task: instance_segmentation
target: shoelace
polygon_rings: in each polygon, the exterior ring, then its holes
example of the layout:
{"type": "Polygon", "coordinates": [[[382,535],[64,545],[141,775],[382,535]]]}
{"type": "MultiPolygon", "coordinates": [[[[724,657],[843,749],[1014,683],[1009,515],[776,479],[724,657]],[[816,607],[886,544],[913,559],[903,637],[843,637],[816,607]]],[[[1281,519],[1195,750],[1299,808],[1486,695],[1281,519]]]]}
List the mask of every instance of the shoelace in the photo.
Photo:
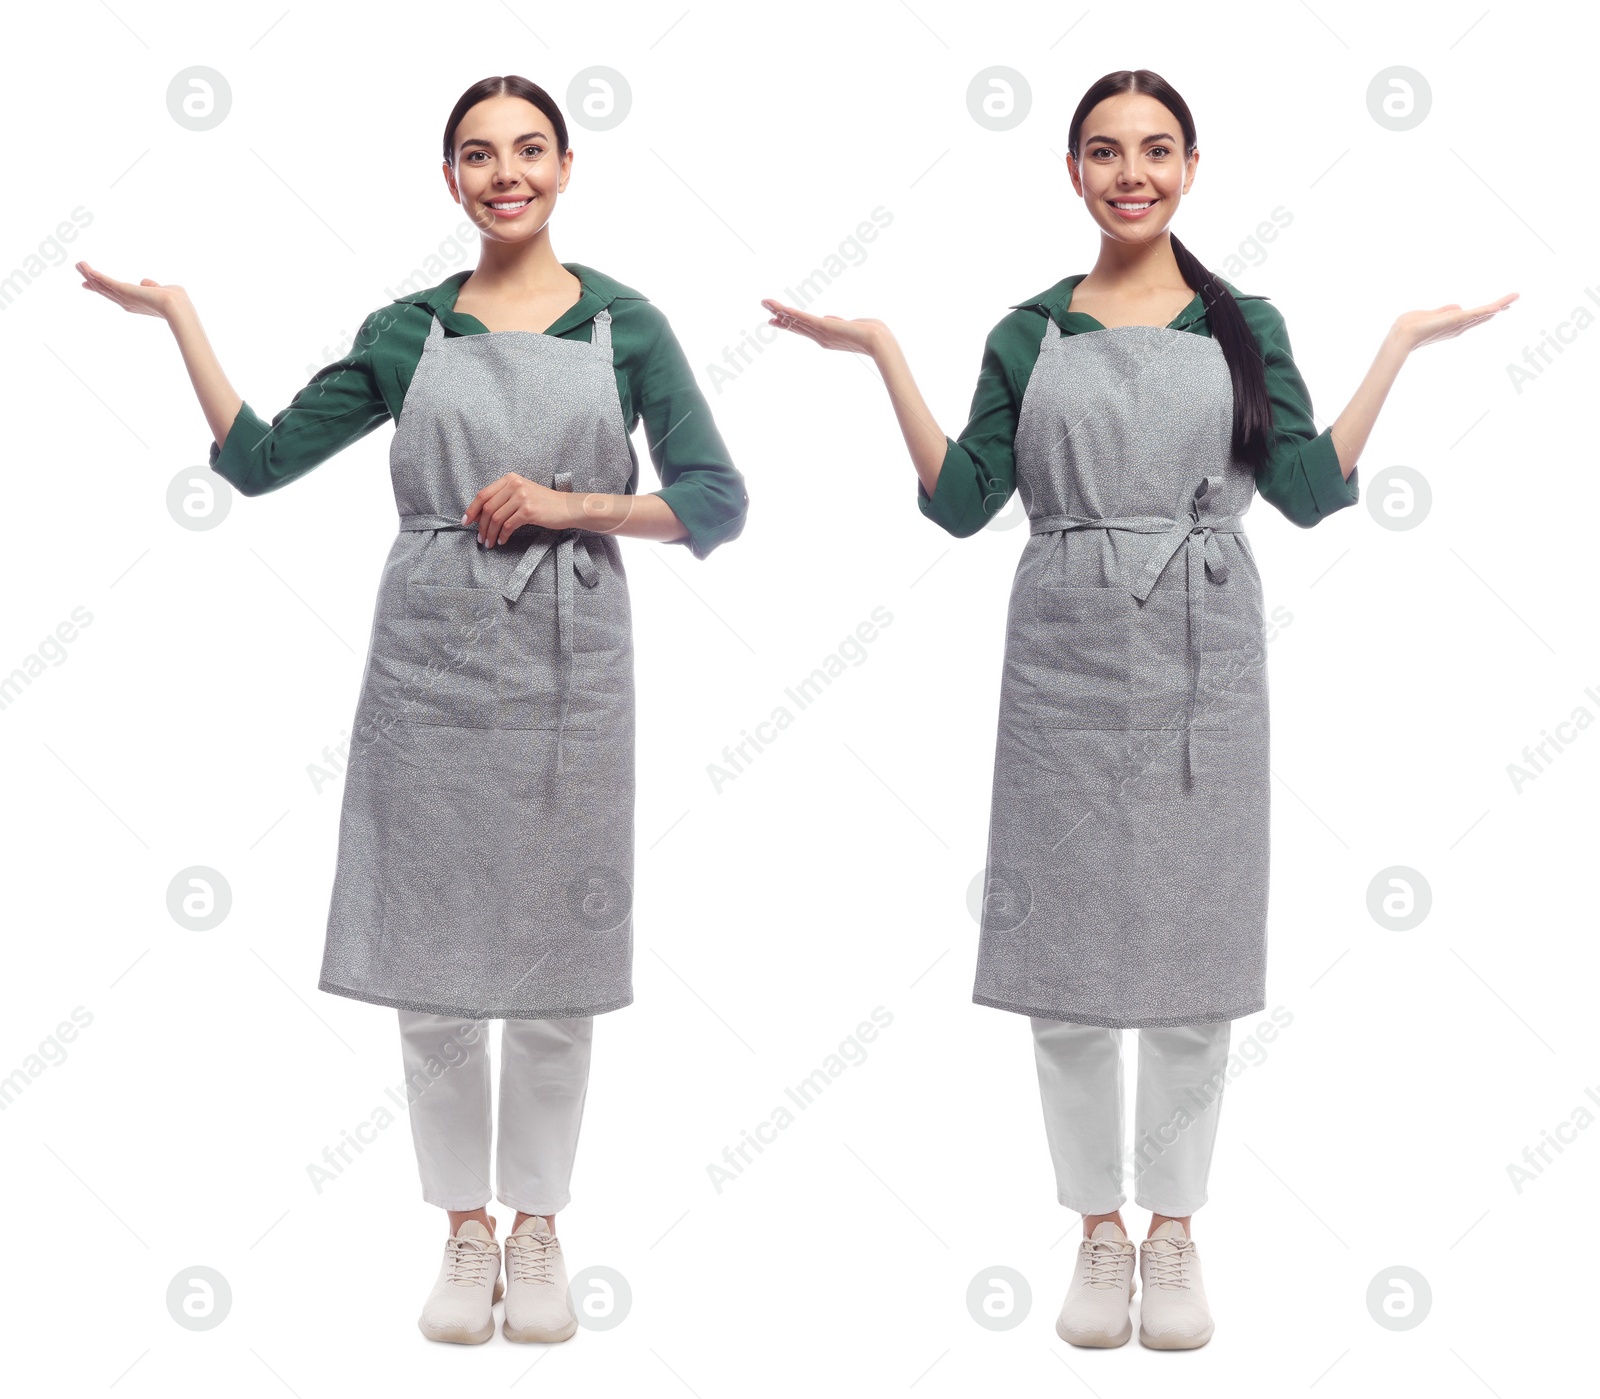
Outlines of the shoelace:
{"type": "Polygon", "coordinates": [[[1193,1241],[1186,1239],[1181,1241],[1169,1240],[1155,1242],[1145,1251],[1151,1262],[1151,1283],[1166,1288],[1181,1288],[1189,1286],[1187,1266],[1191,1258],[1195,1256],[1193,1241]]]}
{"type": "Polygon", "coordinates": [[[1096,1287],[1118,1287],[1126,1284],[1121,1274],[1126,1251],[1113,1240],[1105,1239],[1100,1240],[1086,1239],[1080,1246],[1087,1256],[1088,1264],[1085,1285],[1096,1287]]]}
{"type": "Polygon", "coordinates": [[[553,1282],[552,1271],[554,1259],[559,1246],[556,1236],[549,1234],[511,1234],[506,1239],[508,1265],[512,1275],[518,1282],[553,1282]]]}
{"type": "Polygon", "coordinates": [[[447,1242],[447,1278],[452,1283],[468,1286],[482,1286],[498,1266],[498,1258],[491,1241],[452,1237],[447,1242]]]}

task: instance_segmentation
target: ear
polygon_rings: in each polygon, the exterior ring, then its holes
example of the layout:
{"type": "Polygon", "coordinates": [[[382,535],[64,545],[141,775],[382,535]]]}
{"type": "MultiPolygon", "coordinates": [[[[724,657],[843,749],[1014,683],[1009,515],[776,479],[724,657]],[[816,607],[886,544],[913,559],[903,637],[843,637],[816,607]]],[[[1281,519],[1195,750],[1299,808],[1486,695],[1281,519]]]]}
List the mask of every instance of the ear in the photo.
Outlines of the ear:
{"type": "Polygon", "coordinates": [[[1197,146],[1188,161],[1185,180],[1182,190],[1182,194],[1186,195],[1191,191],[1199,161],[1200,152],[1197,146]]]}

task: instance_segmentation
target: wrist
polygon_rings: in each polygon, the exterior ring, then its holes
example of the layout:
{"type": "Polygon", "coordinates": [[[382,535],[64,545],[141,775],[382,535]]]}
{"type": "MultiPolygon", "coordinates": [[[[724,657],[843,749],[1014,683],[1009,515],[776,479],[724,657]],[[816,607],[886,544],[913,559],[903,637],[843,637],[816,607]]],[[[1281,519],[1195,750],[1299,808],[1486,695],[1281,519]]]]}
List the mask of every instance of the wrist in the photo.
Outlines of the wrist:
{"type": "Polygon", "coordinates": [[[880,368],[900,356],[900,348],[892,332],[887,326],[880,325],[869,328],[867,335],[867,353],[880,368]]]}
{"type": "Polygon", "coordinates": [[[192,303],[185,292],[175,288],[169,296],[164,312],[164,320],[175,329],[182,327],[186,328],[198,325],[198,316],[192,303]]]}
{"type": "Polygon", "coordinates": [[[1396,322],[1389,329],[1380,348],[1380,352],[1402,360],[1416,347],[1412,337],[1402,326],[1400,322],[1396,322]]]}
{"type": "Polygon", "coordinates": [[[569,527],[595,532],[607,532],[615,525],[617,512],[614,505],[614,497],[605,493],[592,491],[572,496],[568,505],[569,527]]]}

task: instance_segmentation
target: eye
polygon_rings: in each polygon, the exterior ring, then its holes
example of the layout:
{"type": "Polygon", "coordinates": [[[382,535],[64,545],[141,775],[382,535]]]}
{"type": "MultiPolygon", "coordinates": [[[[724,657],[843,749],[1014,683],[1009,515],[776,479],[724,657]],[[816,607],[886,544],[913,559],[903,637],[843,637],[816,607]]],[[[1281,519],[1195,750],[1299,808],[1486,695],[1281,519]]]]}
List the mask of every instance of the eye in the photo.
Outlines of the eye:
{"type": "Polygon", "coordinates": [[[531,143],[523,149],[523,154],[530,152],[535,152],[533,158],[537,159],[539,155],[543,153],[544,147],[537,143],[531,143]]]}
{"type": "Polygon", "coordinates": [[[1158,154],[1166,155],[1170,153],[1169,148],[1161,146],[1151,147],[1149,153],[1153,155],[1158,154]]]}

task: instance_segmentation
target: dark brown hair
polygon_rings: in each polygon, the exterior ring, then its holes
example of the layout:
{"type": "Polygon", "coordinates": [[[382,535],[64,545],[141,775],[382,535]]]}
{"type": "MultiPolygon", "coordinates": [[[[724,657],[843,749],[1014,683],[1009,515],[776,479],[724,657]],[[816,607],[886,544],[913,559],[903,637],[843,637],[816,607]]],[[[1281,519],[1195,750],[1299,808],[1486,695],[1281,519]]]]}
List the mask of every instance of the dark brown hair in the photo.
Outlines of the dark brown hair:
{"type": "MultiPolygon", "coordinates": [[[[1210,333],[1223,351],[1234,385],[1233,454],[1257,468],[1265,464],[1273,435],[1272,415],[1260,348],[1233,294],[1169,231],[1170,245],[1186,283],[1202,297],[1210,333]]],[[[1078,104],[1070,125],[1067,144],[1075,162],[1081,163],[1080,144],[1083,123],[1095,106],[1110,96],[1129,92],[1150,95],[1173,112],[1183,131],[1185,161],[1197,147],[1195,125],[1188,105],[1172,86],[1154,71],[1141,69],[1110,72],[1091,85],[1078,104]]]]}
{"type": "Polygon", "coordinates": [[[540,110],[553,125],[558,157],[564,157],[568,148],[567,126],[558,106],[545,90],[525,78],[515,75],[487,77],[475,83],[461,95],[451,112],[445,128],[443,143],[444,159],[455,169],[455,139],[458,126],[467,111],[487,98],[499,95],[508,95],[524,99],[540,110]]]}

